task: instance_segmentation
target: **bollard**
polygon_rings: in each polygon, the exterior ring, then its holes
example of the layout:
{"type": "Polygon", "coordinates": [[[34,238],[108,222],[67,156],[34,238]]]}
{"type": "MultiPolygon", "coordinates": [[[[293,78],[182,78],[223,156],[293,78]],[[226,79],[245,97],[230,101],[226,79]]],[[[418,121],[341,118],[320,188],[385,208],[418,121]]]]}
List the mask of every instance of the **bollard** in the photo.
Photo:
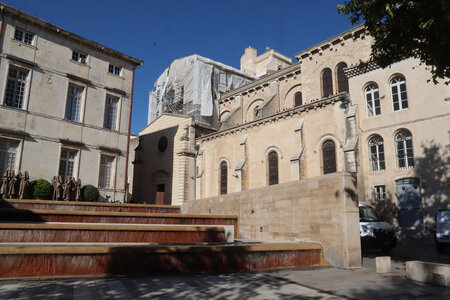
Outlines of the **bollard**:
{"type": "Polygon", "coordinates": [[[376,269],[377,273],[383,274],[384,273],[390,273],[391,271],[391,258],[388,256],[382,256],[380,257],[376,257],[376,269]]]}

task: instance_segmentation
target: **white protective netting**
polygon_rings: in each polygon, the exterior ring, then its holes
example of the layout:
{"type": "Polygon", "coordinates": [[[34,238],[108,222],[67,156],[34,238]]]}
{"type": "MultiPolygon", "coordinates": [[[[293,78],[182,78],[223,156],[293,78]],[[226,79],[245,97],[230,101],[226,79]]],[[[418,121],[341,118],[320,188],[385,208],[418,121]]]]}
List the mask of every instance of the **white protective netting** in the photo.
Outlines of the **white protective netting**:
{"type": "Polygon", "coordinates": [[[148,125],[164,112],[189,114],[194,116],[197,121],[201,117],[212,117],[211,120],[217,119],[218,109],[217,99],[221,93],[237,88],[251,81],[251,78],[243,74],[238,70],[231,67],[198,55],[193,55],[174,60],[171,64],[160,76],[155,83],[155,90],[150,93],[149,98],[149,104],[148,125]]]}

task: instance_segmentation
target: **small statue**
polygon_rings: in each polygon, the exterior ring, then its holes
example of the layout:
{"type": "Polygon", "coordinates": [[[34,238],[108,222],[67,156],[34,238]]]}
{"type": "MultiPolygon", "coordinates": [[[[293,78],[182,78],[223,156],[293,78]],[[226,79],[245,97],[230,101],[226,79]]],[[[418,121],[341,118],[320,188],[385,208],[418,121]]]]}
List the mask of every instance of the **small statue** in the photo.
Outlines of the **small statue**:
{"type": "Polygon", "coordinates": [[[21,176],[21,179],[19,189],[19,198],[21,199],[28,198],[29,178],[29,173],[26,171],[25,171],[23,176],[21,176]]]}
{"type": "Polygon", "coordinates": [[[57,196],[57,176],[53,176],[51,183],[51,184],[53,188],[52,200],[56,200],[57,196]]]}
{"type": "Polygon", "coordinates": [[[75,201],[76,195],[76,182],[75,178],[71,177],[70,186],[70,190],[69,201],[75,201]]]}
{"type": "Polygon", "coordinates": [[[76,181],[75,188],[76,189],[75,196],[75,201],[81,201],[81,180],[79,177],[76,181]]]}
{"type": "Polygon", "coordinates": [[[63,181],[62,176],[58,176],[57,178],[56,185],[56,200],[62,200],[63,198],[63,181]]]}
{"type": "Polygon", "coordinates": [[[3,175],[2,182],[0,188],[0,198],[4,197],[5,198],[7,197],[8,191],[8,171],[5,171],[3,175]]]}
{"type": "Polygon", "coordinates": [[[9,173],[9,180],[8,193],[8,197],[12,199],[16,194],[16,181],[15,172],[12,170],[10,170],[9,173]]]}
{"type": "Polygon", "coordinates": [[[64,184],[63,185],[63,200],[66,201],[70,201],[70,191],[71,181],[70,177],[67,177],[64,184]]]}

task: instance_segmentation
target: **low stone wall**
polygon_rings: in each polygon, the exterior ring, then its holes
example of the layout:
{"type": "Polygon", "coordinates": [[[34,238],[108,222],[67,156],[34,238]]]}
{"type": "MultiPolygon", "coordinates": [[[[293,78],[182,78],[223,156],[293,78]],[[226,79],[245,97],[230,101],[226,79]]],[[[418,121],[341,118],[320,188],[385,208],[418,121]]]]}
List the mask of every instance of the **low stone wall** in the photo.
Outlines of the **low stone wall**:
{"type": "Polygon", "coordinates": [[[343,268],[361,267],[361,258],[359,228],[359,214],[355,184],[356,180],[352,174],[341,172],[281,184],[214,197],[185,202],[182,207],[182,213],[234,214],[239,217],[240,238],[245,238],[266,241],[313,241],[323,244],[325,260],[336,267],[343,268]]]}

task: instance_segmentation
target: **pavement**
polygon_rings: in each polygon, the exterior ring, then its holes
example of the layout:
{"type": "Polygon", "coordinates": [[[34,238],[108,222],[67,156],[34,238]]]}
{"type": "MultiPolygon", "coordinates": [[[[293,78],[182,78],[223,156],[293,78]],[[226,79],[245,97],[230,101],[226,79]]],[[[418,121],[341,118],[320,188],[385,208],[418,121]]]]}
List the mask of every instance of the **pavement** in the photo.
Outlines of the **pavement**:
{"type": "Polygon", "coordinates": [[[375,256],[386,254],[374,252],[364,254],[362,268],[352,270],[336,269],[332,268],[311,270],[306,269],[288,270],[273,272],[250,272],[215,274],[192,274],[158,275],[133,277],[129,276],[105,278],[70,278],[62,279],[0,280],[0,299],[80,299],[84,300],[95,299],[379,299],[450,299],[450,288],[448,288],[406,280],[405,261],[422,257],[430,261],[449,263],[450,259],[450,253],[437,253],[431,245],[404,245],[396,248],[390,254],[392,261],[392,273],[386,274],[377,274],[375,270],[375,256]]]}

